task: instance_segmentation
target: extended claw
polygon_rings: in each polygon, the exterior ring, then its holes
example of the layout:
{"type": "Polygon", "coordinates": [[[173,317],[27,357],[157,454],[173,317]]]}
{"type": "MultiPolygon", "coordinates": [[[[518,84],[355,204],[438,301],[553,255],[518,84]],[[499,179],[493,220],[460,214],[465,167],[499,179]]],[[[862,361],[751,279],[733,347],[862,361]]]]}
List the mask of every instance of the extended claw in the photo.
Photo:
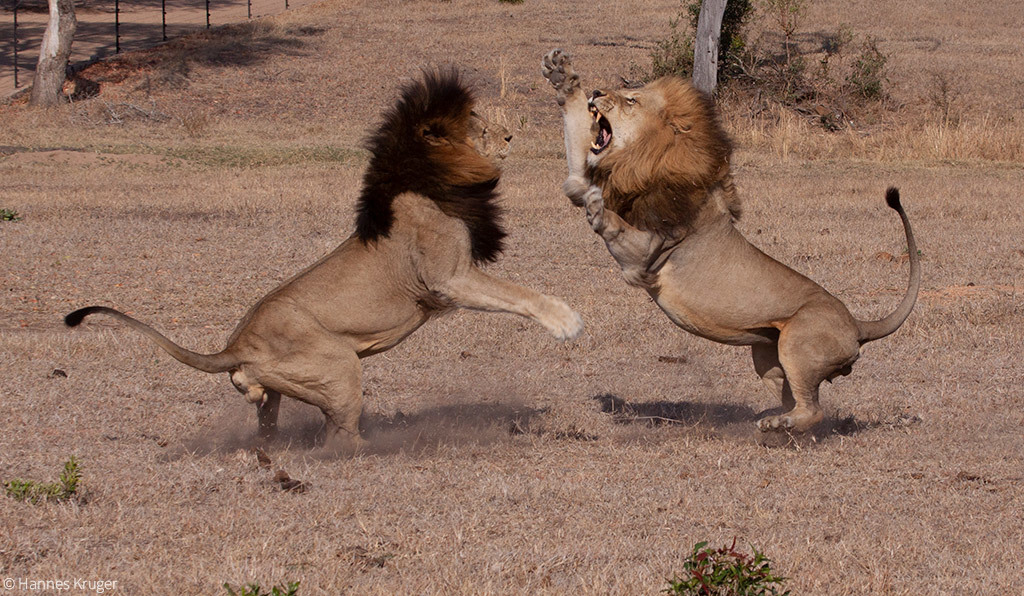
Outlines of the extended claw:
{"type": "Polygon", "coordinates": [[[579,88],[579,77],[573,69],[570,56],[561,49],[557,48],[547,53],[542,60],[541,73],[559,93],[557,98],[560,105],[564,103],[564,97],[579,88]]]}

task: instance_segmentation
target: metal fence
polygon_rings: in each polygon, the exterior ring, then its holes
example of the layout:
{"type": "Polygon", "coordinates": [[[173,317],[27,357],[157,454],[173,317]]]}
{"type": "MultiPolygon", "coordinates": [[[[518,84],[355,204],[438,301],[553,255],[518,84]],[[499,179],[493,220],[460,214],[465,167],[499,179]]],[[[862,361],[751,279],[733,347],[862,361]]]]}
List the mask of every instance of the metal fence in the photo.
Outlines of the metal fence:
{"type": "MultiPolygon", "coordinates": [[[[81,64],[125,51],[149,47],[190,32],[278,13],[316,0],[85,0],[76,4],[77,30],[72,48],[71,65],[81,64]]],[[[0,98],[9,96],[31,84],[38,58],[38,53],[48,18],[47,0],[0,0],[0,89],[0,98]]]]}

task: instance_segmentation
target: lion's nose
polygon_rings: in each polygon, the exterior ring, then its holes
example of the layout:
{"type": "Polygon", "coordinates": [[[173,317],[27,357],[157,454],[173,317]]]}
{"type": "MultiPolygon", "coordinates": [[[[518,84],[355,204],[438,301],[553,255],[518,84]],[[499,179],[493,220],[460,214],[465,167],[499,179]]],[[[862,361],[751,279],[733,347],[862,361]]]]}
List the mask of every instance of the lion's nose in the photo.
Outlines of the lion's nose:
{"type": "Polygon", "coordinates": [[[512,140],[513,136],[514,135],[509,134],[504,137],[505,142],[509,142],[512,140]]]}
{"type": "Polygon", "coordinates": [[[598,89],[597,89],[592,92],[591,99],[593,99],[607,95],[605,93],[598,89]]]}

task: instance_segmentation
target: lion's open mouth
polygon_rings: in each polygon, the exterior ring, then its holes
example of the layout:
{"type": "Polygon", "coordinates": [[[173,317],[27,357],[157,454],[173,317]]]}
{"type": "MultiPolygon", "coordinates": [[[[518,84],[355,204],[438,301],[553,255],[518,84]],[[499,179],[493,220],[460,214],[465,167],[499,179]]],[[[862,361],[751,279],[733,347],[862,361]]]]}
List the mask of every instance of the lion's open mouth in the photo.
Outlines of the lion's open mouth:
{"type": "Polygon", "coordinates": [[[598,130],[595,140],[591,143],[591,152],[596,155],[604,151],[610,143],[613,137],[612,128],[609,122],[598,110],[595,106],[590,106],[590,110],[594,117],[598,130]]]}

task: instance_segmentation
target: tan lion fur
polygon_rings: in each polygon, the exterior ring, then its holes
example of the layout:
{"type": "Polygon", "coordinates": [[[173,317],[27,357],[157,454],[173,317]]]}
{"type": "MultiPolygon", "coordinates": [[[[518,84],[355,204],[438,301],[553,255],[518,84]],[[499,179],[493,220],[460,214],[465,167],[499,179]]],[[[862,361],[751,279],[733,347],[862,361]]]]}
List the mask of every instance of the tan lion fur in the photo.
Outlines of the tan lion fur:
{"type": "Polygon", "coordinates": [[[455,308],[511,313],[534,319],[561,340],[575,337],[582,329],[581,318],[560,300],[487,275],[476,264],[496,259],[504,236],[494,199],[499,170],[490,157],[506,154],[510,137],[502,128],[491,126],[472,111],[473,99],[454,71],[426,72],[422,81],[411,82],[368,142],[372,155],[359,201],[356,232],[332,252],[272,291],[249,309],[221,352],[202,355],[182,348],[147,325],[112,308],[93,306],[77,310],[64,317],[68,326],[78,326],[86,316],[98,313],[116,318],[145,335],[179,361],[206,372],[229,372],[233,385],[257,406],[259,435],[266,440],[275,434],[281,395],[287,395],[320,408],[325,416],[328,442],[347,451],[358,447],[362,394],[360,358],[391,349],[432,317],[455,308]]]}
{"type": "Polygon", "coordinates": [[[574,203],[585,207],[590,227],[601,236],[629,283],[644,288],[673,322],[693,334],[721,343],[750,346],[755,370],[782,406],[781,412],[763,417],[757,424],[761,431],[807,431],[824,417],[818,399],[820,382],[850,373],[864,343],[895,333],[912,311],[920,285],[920,261],[911,227],[894,187],[886,191],[886,202],[899,214],[907,240],[911,276],[904,298],[896,309],[878,321],[857,321],[844,304],[813,281],[768,256],[749,243],[733,225],[738,205],[728,168],[729,146],[710,101],[678,79],[662,79],[636,91],[594,91],[589,101],[582,91],[568,55],[555,49],[542,60],[542,73],[553,84],[562,112],[569,176],[562,188],[574,203]]]}

